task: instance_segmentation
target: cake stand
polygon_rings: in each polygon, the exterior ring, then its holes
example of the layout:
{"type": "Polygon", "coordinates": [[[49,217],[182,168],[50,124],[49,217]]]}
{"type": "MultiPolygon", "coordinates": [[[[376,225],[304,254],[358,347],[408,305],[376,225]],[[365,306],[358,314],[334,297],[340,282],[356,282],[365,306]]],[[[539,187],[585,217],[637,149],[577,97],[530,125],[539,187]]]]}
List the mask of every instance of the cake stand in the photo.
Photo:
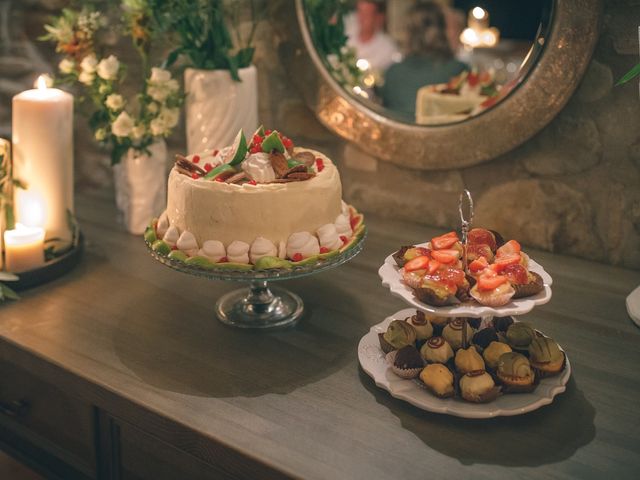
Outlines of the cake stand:
{"type": "Polygon", "coordinates": [[[215,307],[216,316],[223,323],[237,328],[260,329],[280,328],[294,325],[302,316],[304,309],[303,301],[298,295],[284,288],[270,286],[269,282],[295,279],[319,273],[339,266],[355,257],[362,250],[366,236],[366,227],[355,242],[345,250],[334,256],[308,265],[300,265],[288,268],[261,270],[237,270],[222,268],[205,268],[193,265],[188,265],[181,261],[169,258],[154,251],[149,243],[145,242],[153,258],[164,265],[180,272],[213,280],[232,281],[248,283],[248,287],[238,289],[224,295],[217,300],[215,307]]]}

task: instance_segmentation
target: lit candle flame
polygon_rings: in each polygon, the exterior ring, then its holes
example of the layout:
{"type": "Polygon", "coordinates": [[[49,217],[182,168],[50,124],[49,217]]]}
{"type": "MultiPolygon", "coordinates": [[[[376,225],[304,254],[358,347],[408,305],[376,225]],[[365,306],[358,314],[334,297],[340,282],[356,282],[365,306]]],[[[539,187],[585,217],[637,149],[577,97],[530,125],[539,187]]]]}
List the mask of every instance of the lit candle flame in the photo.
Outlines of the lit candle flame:
{"type": "Polygon", "coordinates": [[[476,19],[480,20],[484,19],[487,14],[486,10],[480,7],[476,7],[472,9],[472,14],[476,19]]]}
{"type": "Polygon", "coordinates": [[[47,76],[45,75],[40,75],[37,79],[36,83],[37,89],[42,90],[43,90],[48,88],[47,81],[47,76]]]}

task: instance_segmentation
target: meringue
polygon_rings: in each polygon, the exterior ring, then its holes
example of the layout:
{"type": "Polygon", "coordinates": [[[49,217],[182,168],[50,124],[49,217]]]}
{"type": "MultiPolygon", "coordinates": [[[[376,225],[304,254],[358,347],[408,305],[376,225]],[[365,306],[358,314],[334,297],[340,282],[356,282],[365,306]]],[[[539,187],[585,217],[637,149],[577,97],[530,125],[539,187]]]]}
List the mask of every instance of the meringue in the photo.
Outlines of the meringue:
{"type": "Polygon", "coordinates": [[[317,234],[319,239],[320,246],[328,249],[329,250],[335,250],[340,248],[343,244],[339,237],[338,233],[334,224],[325,224],[317,230],[317,234]]]}
{"type": "Polygon", "coordinates": [[[191,232],[183,231],[176,243],[177,248],[185,253],[189,256],[194,256],[198,253],[199,247],[196,240],[194,235],[191,232]]]}
{"type": "Polygon", "coordinates": [[[344,214],[341,214],[336,217],[335,224],[336,229],[339,236],[344,236],[351,237],[353,232],[352,231],[349,216],[344,214]]]}
{"type": "Polygon", "coordinates": [[[241,165],[244,172],[253,180],[259,183],[266,183],[274,181],[276,179],[276,175],[271,163],[269,153],[260,152],[249,155],[246,160],[243,161],[241,165]]]}
{"type": "Polygon", "coordinates": [[[317,238],[308,232],[298,232],[290,235],[287,242],[286,251],[287,255],[291,260],[297,254],[301,254],[304,259],[320,253],[320,246],[317,238]]]}
{"type": "Polygon", "coordinates": [[[230,262],[234,263],[249,264],[249,252],[250,246],[245,242],[235,240],[227,248],[227,257],[230,262]]]}
{"type": "Polygon", "coordinates": [[[168,245],[172,247],[175,246],[180,236],[180,232],[178,228],[174,226],[170,226],[163,237],[163,239],[168,245]]]}
{"type": "Polygon", "coordinates": [[[349,205],[343,200],[341,200],[341,213],[346,216],[349,217],[350,217],[350,212],[349,205]]]}
{"type": "Polygon", "coordinates": [[[252,244],[250,248],[250,257],[251,263],[255,264],[259,259],[266,256],[270,256],[274,257],[277,256],[277,249],[274,243],[267,239],[263,237],[257,237],[252,244]]]}
{"type": "Polygon", "coordinates": [[[157,236],[160,238],[164,237],[170,225],[168,217],[166,210],[161,214],[161,215],[158,220],[156,228],[157,236]]]}
{"type": "Polygon", "coordinates": [[[226,251],[224,246],[222,242],[215,240],[208,240],[203,243],[201,250],[199,250],[198,255],[202,256],[207,258],[214,263],[219,262],[222,258],[226,256],[226,251]]]}

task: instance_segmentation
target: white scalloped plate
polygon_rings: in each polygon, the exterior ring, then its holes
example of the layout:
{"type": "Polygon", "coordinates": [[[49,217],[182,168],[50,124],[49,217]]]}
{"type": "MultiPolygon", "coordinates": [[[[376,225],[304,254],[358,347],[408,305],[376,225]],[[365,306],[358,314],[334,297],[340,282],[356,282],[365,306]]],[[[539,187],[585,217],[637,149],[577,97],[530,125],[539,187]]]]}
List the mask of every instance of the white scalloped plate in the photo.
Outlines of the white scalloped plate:
{"type": "Polygon", "coordinates": [[[373,378],[377,386],[386,390],[394,397],[405,401],[423,410],[466,418],[476,418],[481,419],[502,416],[510,416],[523,414],[537,409],[552,402],[554,397],[566,390],[566,386],[571,374],[571,367],[567,356],[565,370],[560,375],[542,379],[533,393],[505,394],[490,403],[480,404],[471,403],[457,398],[441,399],[431,394],[420,382],[403,379],[394,374],[386,362],[384,354],[379,346],[378,333],[385,332],[389,323],[395,319],[403,319],[414,314],[415,309],[404,309],[374,326],[370,330],[360,341],[358,348],[358,359],[364,371],[373,378]]]}
{"type": "MultiPolygon", "coordinates": [[[[494,308],[481,305],[474,301],[443,307],[436,307],[421,302],[415,297],[411,288],[404,284],[399,273],[400,269],[390,254],[385,260],[378,272],[384,286],[388,287],[392,294],[404,300],[415,308],[442,316],[464,316],[478,318],[486,316],[498,316],[521,315],[529,312],[536,306],[549,302],[552,294],[551,290],[552,280],[551,276],[545,271],[541,265],[530,259],[528,268],[541,276],[544,286],[543,290],[534,296],[514,300],[503,306],[494,308]]],[[[427,246],[425,242],[417,246],[427,246]]]]}

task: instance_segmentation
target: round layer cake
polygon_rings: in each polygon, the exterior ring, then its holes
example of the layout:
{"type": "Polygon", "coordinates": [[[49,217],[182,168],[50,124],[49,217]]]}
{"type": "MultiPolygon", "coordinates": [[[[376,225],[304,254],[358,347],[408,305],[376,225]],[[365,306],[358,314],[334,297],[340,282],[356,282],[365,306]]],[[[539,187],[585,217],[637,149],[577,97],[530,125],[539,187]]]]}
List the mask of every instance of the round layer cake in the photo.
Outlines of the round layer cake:
{"type": "Polygon", "coordinates": [[[339,174],[334,164],[325,156],[318,152],[296,148],[296,152],[306,151],[323,160],[324,168],[309,180],[289,183],[252,183],[235,184],[191,178],[180,173],[177,168],[172,169],[169,177],[167,213],[170,224],[176,226],[181,232],[186,230],[192,233],[200,245],[207,240],[216,239],[227,245],[236,240],[251,243],[258,237],[267,238],[277,245],[282,241],[286,241],[293,232],[314,232],[323,225],[333,223],[342,212],[341,200],[342,194],[339,174]]]}
{"type": "Polygon", "coordinates": [[[169,176],[167,209],[153,226],[153,237],[163,240],[157,248],[179,250],[173,256],[179,258],[202,257],[206,262],[219,263],[254,264],[263,257],[286,259],[295,262],[341,250],[355,238],[354,230],[363,218],[341,200],[342,191],[339,173],[332,161],[320,152],[304,148],[294,148],[292,141],[277,131],[265,131],[261,128],[247,141],[241,131],[232,146],[178,158],[169,176]]]}

